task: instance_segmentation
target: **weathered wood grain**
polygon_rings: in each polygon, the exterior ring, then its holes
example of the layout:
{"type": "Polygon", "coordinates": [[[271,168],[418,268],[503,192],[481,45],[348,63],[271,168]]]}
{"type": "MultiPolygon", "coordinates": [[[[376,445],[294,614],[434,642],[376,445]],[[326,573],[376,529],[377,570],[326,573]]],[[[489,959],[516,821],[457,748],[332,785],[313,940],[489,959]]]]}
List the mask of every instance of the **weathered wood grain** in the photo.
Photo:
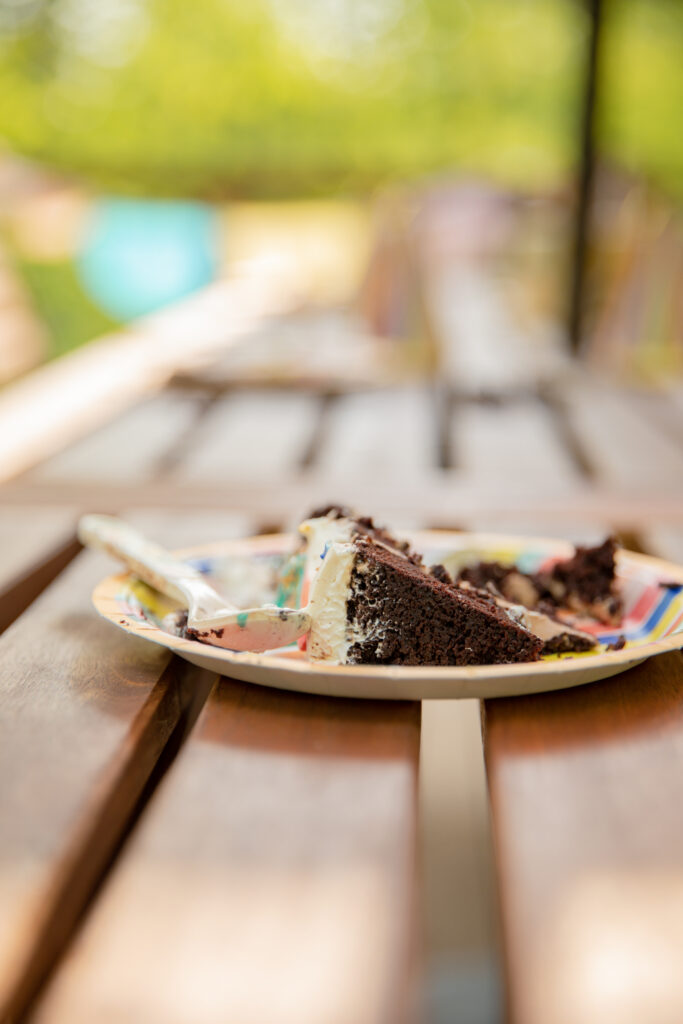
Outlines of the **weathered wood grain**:
{"type": "Polygon", "coordinates": [[[332,700],[282,692],[222,680],[212,693],[191,738],[169,772],[68,957],[48,988],[34,1020],[43,1024],[96,1020],[176,1024],[233,1021],[243,1024],[387,1024],[410,1019],[416,824],[416,781],[419,744],[419,705],[332,700]]]}
{"type": "Polygon", "coordinates": [[[142,790],[173,731],[190,706],[195,693],[210,686],[211,676],[170,661],[166,651],[124,636],[93,614],[89,597],[93,584],[109,569],[110,561],[84,552],[0,639],[0,907],[0,1021],[18,1017],[64,944],[124,830],[142,790]]]}
{"type": "Polygon", "coordinates": [[[680,971],[680,952],[683,947],[683,675],[683,655],[676,653],[657,657],[611,680],[563,692],[485,702],[485,741],[507,969],[511,1024],[602,1024],[606,1022],[664,1024],[683,1019],[683,984],[680,971]]]}

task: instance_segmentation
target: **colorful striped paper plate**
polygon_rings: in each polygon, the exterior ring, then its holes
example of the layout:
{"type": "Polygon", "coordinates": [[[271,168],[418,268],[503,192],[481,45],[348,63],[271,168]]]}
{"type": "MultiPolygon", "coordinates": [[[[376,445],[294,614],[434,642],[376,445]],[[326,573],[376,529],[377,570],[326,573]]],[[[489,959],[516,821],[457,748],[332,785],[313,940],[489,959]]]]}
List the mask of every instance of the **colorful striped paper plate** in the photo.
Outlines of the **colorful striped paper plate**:
{"type": "MultiPolygon", "coordinates": [[[[240,680],[279,688],[342,697],[393,699],[488,698],[559,689],[591,682],[617,674],[651,656],[683,647],[683,567],[627,551],[618,552],[618,579],[624,602],[624,618],[618,629],[576,619],[573,623],[592,632],[601,644],[595,652],[547,657],[538,662],[509,665],[454,667],[362,666],[326,666],[309,662],[296,646],[262,654],[228,651],[184,639],[163,630],[160,623],[175,605],[125,572],[106,578],[94,590],[93,601],[99,613],[130,634],[161,645],[194,664],[240,680]],[[618,651],[605,649],[623,635],[627,644],[618,651]]],[[[282,570],[293,544],[293,537],[281,534],[232,541],[180,552],[182,557],[205,573],[225,596],[242,607],[282,598],[282,570]]],[[[404,534],[429,563],[441,562],[452,569],[469,561],[500,560],[530,572],[574,552],[571,544],[555,540],[434,531],[404,534]]]]}

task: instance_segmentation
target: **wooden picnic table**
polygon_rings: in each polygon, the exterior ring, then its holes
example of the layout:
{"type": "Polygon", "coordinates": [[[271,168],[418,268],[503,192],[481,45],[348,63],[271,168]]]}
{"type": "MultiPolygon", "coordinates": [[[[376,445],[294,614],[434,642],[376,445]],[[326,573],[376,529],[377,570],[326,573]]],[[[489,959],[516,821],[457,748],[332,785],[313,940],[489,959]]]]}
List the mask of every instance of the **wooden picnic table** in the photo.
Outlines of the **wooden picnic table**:
{"type": "MultiPolygon", "coordinates": [[[[498,296],[481,277],[464,290],[440,281],[432,300],[444,348],[439,375],[378,388],[293,386],[237,381],[227,358],[216,353],[206,369],[163,376],[156,356],[149,376],[155,390],[126,404],[111,384],[112,413],[82,400],[78,410],[81,437],[38,438],[17,452],[0,507],[0,749],[0,1020],[61,1024],[83,1021],[269,1024],[386,1024],[418,1019],[421,899],[435,900],[418,851],[421,712],[420,704],[332,700],[250,686],[194,668],[109,627],[90,608],[90,589],[111,567],[103,556],[78,550],[73,527],[82,511],[120,512],[163,543],[179,546],[289,527],[313,505],[340,499],[402,527],[486,528],[592,540],[615,528],[643,550],[683,560],[683,404],[678,393],[664,398],[625,392],[561,361],[549,365],[518,331],[514,342],[498,296]]],[[[482,711],[509,1020],[518,1024],[623,1021],[669,1022],[683,1018],[678,953],[683,946],[683,770],[683,659],[670,653],[607,681],[565,692],[485,702],[482,711]]],[[[446,709],[436,703],[422,708],[423,766],[433,775],[432,744],[449,744],[446,709]]],[[[467,779],[441,780],[442,793],[457,793],[467,779]]],[[[284,330],[276,319],[247,332],[284,330]]],[[[17,417],[11,400],[0,416],[17,417]]]]}

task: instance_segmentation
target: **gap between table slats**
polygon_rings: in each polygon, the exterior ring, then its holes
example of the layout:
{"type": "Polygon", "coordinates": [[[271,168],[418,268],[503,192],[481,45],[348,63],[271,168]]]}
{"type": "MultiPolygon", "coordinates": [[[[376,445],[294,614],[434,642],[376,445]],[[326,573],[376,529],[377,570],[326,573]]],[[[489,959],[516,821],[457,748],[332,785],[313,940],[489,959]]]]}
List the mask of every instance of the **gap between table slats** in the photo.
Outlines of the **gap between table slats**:
{"type": "Polygon", "coordinates": [[[412,1020],[417,765],[419,752],[419,705],[335,700],[276,691],[222,679],[215,688],[187,745],[165,778],[135,836],[116,867],[71,952],[45,992],[33,1024],[98,1020],[174,1024],[199,1024],[223,1020],[251,1024],[387,1024],[412,1020]]]}

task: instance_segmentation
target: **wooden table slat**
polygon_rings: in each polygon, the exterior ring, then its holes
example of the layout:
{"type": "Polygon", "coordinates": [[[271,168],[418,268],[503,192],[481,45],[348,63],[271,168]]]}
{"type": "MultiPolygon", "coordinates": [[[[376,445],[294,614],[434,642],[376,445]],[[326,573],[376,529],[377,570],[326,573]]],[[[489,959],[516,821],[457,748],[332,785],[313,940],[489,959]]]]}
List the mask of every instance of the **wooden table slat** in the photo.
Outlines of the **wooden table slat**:
{"type": "Polygon", "coordinates": [[[218,400],[208,413],[196,433],[191,451],[187,452],[174,472],[174,480],[184,483],[223,480],[230,488],[250,482],[279,480],[287,477],[299,466],[309,448],[317,423],[322,401],[316,396],[284,391],[253,391],[246,394],[236,393],[218,400]]]}
{"type": "Polygon", "coordinates": [[[584,375],[576,386],[569,386],[561,393],[573,431],[583,448],[587,459],[603,483],[629,486],[683,496],[683,447],[680,436],[673,435],[643,415],[636,405],[630,402],[628,395],[605,382],[584,375]]]}
{"type": "Polygon", "coordinates": [[[259,519],[294,520],[308,508],[333,499],[376,512],[399,525],[413,519],[446,526],[468,522],[474,527],[486,519],[486,526],[504,532],[511,520],[554,521],[570,535],[576,524],[597,523],[636,529],[656,523],[674,525],[683,521],[683,496],[664,490],[650,490],[613,486],[582,486],[570,494],[548,495],[539,480],[533,488],[506,493],[503,500],[499,481],[491,488],[469,486],[456,471],[416,474],[402,481],[375,476],[342,476],[331,467],[280,479],[275,488],[269,480],[243,482],[238,488],[234,481],[220,479],[184,486],[168,481],[156,481],[135,487],[92,483],[86,480],[51,485],[22,483],[6,484],[2,495],[7,507],[31,504],[72,505],[77,492],[81,505],[99,511],[121,511],[132,506],[182,510],[227,510],[259,519]]]}
{"type": "Polygon", "coordinates": [[[430,395],[423,389],[406,389],[354,394],[339,397],[331,408],[317,454],[316,466],[325,468],[340,479],[395,479],[403,474],[422,474],[436,466],[437,432],[430,395]]]}
{"type": "Polygon", "coordinates": [[[84,552],[0,638],[0,907],[0,1021],[18,1015],[64,944],[112,852],[120,840],[142,790],[175,727],[199,694],[210,686],[211,675],[169,660],[167,651],[124,636],[93,614],[89,596],[94,583],[112,567],[108,559],[84,552]]]}
{"type": "Polygon", "coordinates": [[[511,1024],[603,1024],[607,1021],[665,1024],[683,1019],[683,984],[680,971],[680,952],[683,947],[683,694],[683,655],[675,653],[652,659],[614,679],[562,692],[485,702],[485,743],[500,893],[511,1024]]]}
{"type": "Polygon", "coordinates": [[[131,483],[142,482],[154,476],[164,456],[177,445],[199,414],[202,404],[202,398],[179,391],[166,391],[147,399],[54,455],[27,474],[27,478],[39,481],[66,481],[87,478],[93,481],[103,480],[108,482],[131,483]]]}
{"type": "Polygon", "coordinates": [[[175,1024],[234,1021],[244,1024],[393,1024],[412,1017],[409,982],[415,929],[414,894],[419,705],[323,699],[222,680],[213,692],[187,745],[170,770],[66,961],[47,990],[35,1018],[35,1024],[99,1020],[175,1024]]]}
{"type": "Polygon", "coordinates": [[[42,561],[58,546],[65,544],[74,536],[78,514],[76,509],[68,504],[52,506],[20,505],[15,507],[4,502],[0,510],[0,586],[6,586],[25,572],[28,566],[32,566],[42,561]]]}
{"type": "Polygon", "coordinates": [[[457,409],[453,417],[451,445],[456,466],[472,485],[492,486],[504,480],[506,492],[523,490],[541,481],[546,494],[554,494],[576,490],[582,479],[581,474],[562,442],[550,412],[538,399],[530,398],[524,402],[516,401],[495,406],[467,404],[457,409]]]}

